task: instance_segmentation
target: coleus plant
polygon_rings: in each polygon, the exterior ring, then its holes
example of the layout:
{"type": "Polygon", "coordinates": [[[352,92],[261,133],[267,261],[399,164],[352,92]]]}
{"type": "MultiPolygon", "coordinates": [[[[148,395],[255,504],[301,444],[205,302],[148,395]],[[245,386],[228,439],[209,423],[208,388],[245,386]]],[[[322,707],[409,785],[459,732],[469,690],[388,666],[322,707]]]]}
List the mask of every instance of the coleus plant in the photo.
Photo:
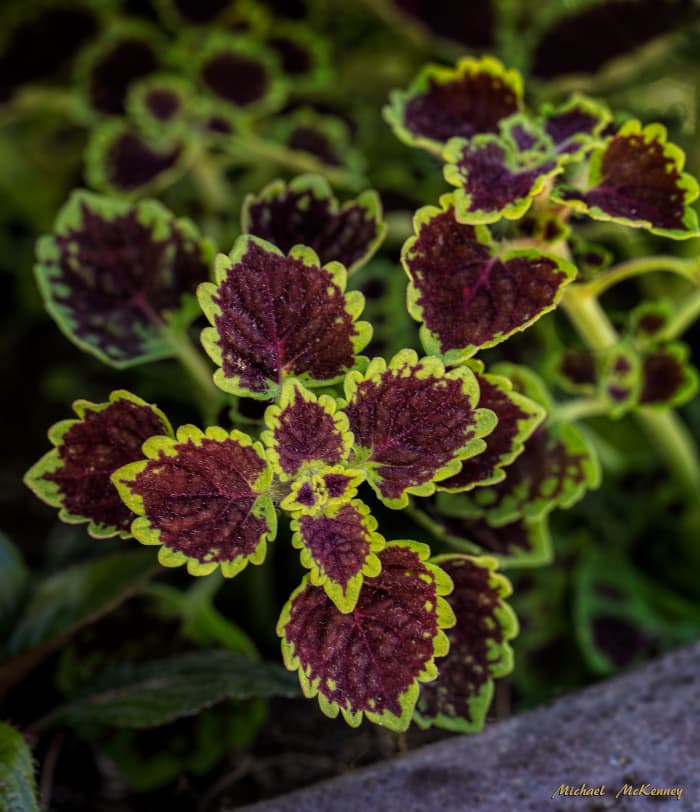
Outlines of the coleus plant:
{"type": "MultiPolygon", "coordinates": [[[[212,248],[191,223],[176,218],[154,201],[128,203],[77,191],[57,219],[54,233],[40,241],[37,276],[49,310],[68,337],[106,362],[122,367],[174,354],[182,360],[202,390],[203,424],[173,427],[161,409],[122,389],[101,403],[75,402],[76,417],[56,424],[48,434],[54,447],[27,472],[26,483],[68,522],[86,522],[93,537],[120,536],[158,547],[158,562],[204,577],[219,569],[227,578],[264,561],[282,510],[290,516],[291,542],[308,572],[281,611],[277,628],[285,664],[326,713],[358,725],[363,717],[398,731],[415,722],[459,730],[477,730],[484,722],[496,679],[510,672],[516,620],[506,601],[511,588],[497,566],[542,564],[552,558],[546,519],[554,508],[571,506],[600,481],[599,465],[586,434],[570,421],[578,416],[634,410],[643,420],[651,403],[660,410],[649,424],[666,433],[680,430],[665,408],[691,396],[696,381],[677,342],[672,312],[648,339],[618,336],[597,302],[597,294],[638,270],[616,267],[580,282],[568,241],[572,214],[639,227],[676,239],[697,234],[697,218],[689,205],[699,192],[662,127],[630,121],[617,126],[606,106],[581,96],[530,114],[524,110],[522,79],[492,59],[468,59],[451,69],[428,66],[407,91],[395,93],[385,115],[400,139],[440,157],[453,192],[418,211],[400,257],[408,279],[407,308],[419,327],[424,356],[406,347],[387,360],[362,356],[372,336],[371,324],[361,320],[365,298],[347,280],[377,249],[385,232],[377,194],[368,191],[340,206],[324,180],[307,176],[271,184],[243,205],[243,235],[211,265],[212,248]],[[477,354],[500,345],[561,305],[589,346],[579,353],[595,394],[557,405],[536,371],[509,363],[487,365],[477,354]],[[372,513],[375,504],[407,512],[417,521],[416,538],[387,540],[372,513]],[[222,407],[248,399],[265,404],[262,424],[215,426],[222,407]],[[215,366],[214,373],[188,340],[187,328],[199,312],[208,319],[200,343],[215,366]],[[433,556],[420,525],[438,539],[440,553],[433,556]]],[[[681,262],[678,271],[692,279],[695,266],[681,262]]]]}

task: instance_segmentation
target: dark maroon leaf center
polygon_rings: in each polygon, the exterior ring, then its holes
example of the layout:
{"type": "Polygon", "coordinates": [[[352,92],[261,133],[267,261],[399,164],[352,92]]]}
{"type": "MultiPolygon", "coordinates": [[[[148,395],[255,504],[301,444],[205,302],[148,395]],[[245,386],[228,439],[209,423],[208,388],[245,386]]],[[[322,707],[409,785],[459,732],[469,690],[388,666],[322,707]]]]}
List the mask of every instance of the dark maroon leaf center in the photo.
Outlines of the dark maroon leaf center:
{"type": "Polygon", "coordinates": [[[154,89],[148,92],[146,99],[146,106],[150,113],[156,118],[162,121],[168,121],[179,111],[181,104],[178,94],[173,91],[165,89],[154,89]]]}
{"type": "Polygon", "coordinates": [[[266,529],[265,521],[253,515],[252,509],[257,497],[251,486],[263,471],[264,463],[251,447],[244,447],[234,440],[218,441],[203,437],[200,446],[190,441],[176,445],[177,457],[161,453],[157,459],[149,461],[145,469],[138,474],[130,485],[131,490],[142,498],[146,514],[152,527],[159,532],[159,539],[164,546],[200,561],[230,561],[241,555],[248,556],[253,553],[266,529]]]}
{"type": "Polygon", "coordinates": [[[406,126],[414,135],[427,137],[445,143],[450,137],[457,136],[468,138],[478,133],[497,132],[499,121],[518,111],[518,99],[512,89],[499,77],[495,77],[484,72],[458,78],[442,84],[431,78],[428,90],[411,99],[406,106],[404,117],[406,126]]]}
{"type": "Polygon", "coordinates": [[[140,38],[124,38],[102,56],[92,68],[90,76],[90,100],[94,108],[103,113],[118,115],[124,113],[124,104],[128,88],[137,79],[152,73],[158,67],[158,59],[152,46],[140,38]]]}
{"type": "Polygon", "coordinates": [[[310,127],[300,126],[295,128],[288,138],[287,143],[290,148],[296,150],[306,152],[318,158],[325,164],[331,166],[338,166],[342,165],[342,160],[331,140],[323,133],[310,127]]]}
{"type": "Polygon", "coordinates": [[[269,241],[286,253],[296,244],[307,245],[315,250],[323,264],[334,260],[339,261],[347,268],[363,256],[377,235],[377,223],[361,205],[349,206],[338,212],[333,212],[329,198],[316,196],[311,190],[297,192],[288,189],[272,199],[259,199],[249,207],[249,232],[269,241]]]}
{"type": "Polygon", "coordinates": [[[202,68],[202,78],[207,87],[217,96],[238,106],[246,106],[263,98],[267,90],[269,81],[266,69],[263,63],[254,59],[232,53],[223,53],[209,58],[202,68]]]}
{"type": "Polygon", "coordinates": [[[123,133],[109,146],[105,154],[106,172],[109,183],[114,187],[126,191],[133,190],[145,185],[153,180],[161,173],[172,167],[176,162],[180,154],[180,146],[164,153],[158,152],[152,148],[137,135],[130,133],[123,133]]]}
{"type": "Polygon", "coordinates": [[[110,478],[113,473],[122,466],[142,458],[141,446],[149,437],[163,433],[166,427],[152,408],[121,399],[116,401],[100,412],[86,411],[84,418],[72,426],[64,436],[57,450],[63,464],[56,472],[45,474],[45,479],[57,484],[63,497],[65,507],[72,514],[89,518],[104,526],[127,530],[133,515],[122,501],[110,478]]]}

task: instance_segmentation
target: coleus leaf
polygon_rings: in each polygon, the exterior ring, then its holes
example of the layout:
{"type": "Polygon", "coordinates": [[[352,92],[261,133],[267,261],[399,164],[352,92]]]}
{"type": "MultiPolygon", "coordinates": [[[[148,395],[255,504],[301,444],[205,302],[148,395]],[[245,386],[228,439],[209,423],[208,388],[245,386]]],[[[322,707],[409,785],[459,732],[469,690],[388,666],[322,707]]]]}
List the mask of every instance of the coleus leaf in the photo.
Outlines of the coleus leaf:
{"type": "Polygon", "coordinates": [[[118,120],[107,122],[93,130],[85,155],[86,175],[91,186],[99,190],[123,195],[134,195],[148,188],[154,190],[166,185],[184,170],[182,160],[184,150],[182,142],[174,141],[163,143],[162,139],[150,138],[118,120]]]}
{"type": "Polygon", "coordinates": [[[244,202],[242,214],[243,231],[269,241],[286,253],[295,245],[302,244],[311,247],[318,255],[323,265],[334,260],[342,263],[350,274],[369,260],[383,240],[386,230],[382,217],[381,203],[376,192],[369,190],[340,207],[327,181],[320,176],[302,175],[286,184],[279,180],[271,182],[257,196],[248,195],[244,202]]]}
{"type": "Polygon", "coordinates": [[[474,373],[465,366],[447,371],[439,359],[432,357],[420,359],[413,350],[403,350],[392,358],[388,366],[382,358],[373,359],[365,374],[353,372],[346,377],[344,407],[355,442],[351,464],[364,469],[369,483],[383,503],[392,508],[403,508],[408,502],[409,494],[427,496],[433,493],[437,482],[457,473],[463,461],[483,451],[485,447],[484,437],[494,429],[496,417],[492,410],[478,408],[479,387],[474,373]]]}
{"type": "Polygon", "coordinates": [[[172,343],[163,331],[167,321],[185,323],[196,315],[192,296],[198,284],[208,278],[213,247],[201,238],[190,221],[177,219],[156,201],[142,201],[134,205],[78,190],[58,213],[53,235],[41,237],[37,247],[36,277],[48,310],[66,336],[81,348],[114,366],[123,367],[173,355],[172,343]]]}
{"type": "Polygon", "coordinates": [[[160,63],[159,49],[161,44],[161,38],[157,30],[144,24],[131,22],[117,24],[83,54],[80,71],[88,104],[98,113],[110,115],[124,115],[128,90],[132,83],[156,71],[160,63]]]}
{"type": "Polygon", "coordinates": [[[339,610],[344,613],[352,612],[356,606],[365,578],[374,578],[380,573],[381,565],[377,554],[385,545],[383,537],[376,532],[377,524],[368,507],[358,500],[339,500],[316,515],[298,514],[291,522],[293,546],[301,550],[301,562],[310,572],[310,583],[314,586],[320,586],[339,610]]]}
{"type": "Polygon", "coordinates": [[[12,727],[0,721],[0,807],[6,812],[39,812],[39,808],[34,768],[31,751],[20,733],[12,727]]]}
{"type": "Polygon", "coordinates": [[[699,376],[697,370],[689,364],[689,348],[679,341],[653,347],[643,355],[641,373],[641,389],[638,400],[639,404],[643,406],[677,407],[689,401],[698,391],[699,376]]]}
{"type": "Polygon", "coordinates": [[[290,86],[296,94],[317,92],[329,85],[333,75],[330,65],[328,44],[319,33],[307,25],[288,21],[281,22],[276,20],[265,38],[265,44],[277,54],[283,74],[290,86]]]}
{"type": "Polygon", "coordinates": [[[371,333],[370,325],[357,319],[363,308],[363,295],[355,291],[345,294],[346,272],[341,264],[334,262],[322,267],[317,256],[310,248],[295,246],[287,256],[270,243],[252,236],[241,236],[228,256],[220,255],[216,262],[216,284],[206,283],[200,286],[198,296],[201,307],[212,326],[202,332],[202,345],[218,366],[213,380],[224,391],[260,399],[274,398],[285,377],[298,377],[308,386],[338,381],[355,363],[355,357],[368,343],[371,333]]]}
{"type": "Polygon", "coordinates": [[[576,268],[565,260],[530,249],[500,249],[492,245],[486,228],[457,222],[452,195],[441,197],[441,208],[430,206],[419,209],[414,218],[415,236],[408,239],[402,250],[402,263],[409,277],[408,309],[414,319],[421,322],[421,340],[427,352],[442,355],[447,363],[459,363],[479,350],[496,345],[517,331],[524,329],[556,306],[566,285],[575,277],[576,268]]]}
{"type": "Polygon", "coordinates": [[[637,402],[641,389],[641,360],[638,354],[628,342],[624,340],[613,347],[597,360],[597,382],[600,394],[608,402],[608,414],[612,417],[617,418],[627,411],[637,402]]]}
{"type": "MultiPolygon", "coordinates": [[[[503,525],[493,526],[485,518],[471,519],[448,515],[433,502],[421,502],[416,505],[413,516],[437,538],[445,542],[453,549],[473,555],[489,555],[503,568],[527,567],[540,566],[551,562],[553,556],[551,540],[546,516],[530,521],[520,518],[503,525]]],[[[455,500],[456,512],[459,512],[459,503],[455,500]]]]}
{"type": "Polygon", "coordinates": [[[144,545],[162,545],[157,559],[163,566],[178,566],[185,563],[191,575],[207,575],[220,566],[224,576],[233,577],[250,563],[259,564],[264,560],[268,542],[275,538],[277,517],[269,490],[272,473],[261,446],[245,434],[235,430],[229,433],[222,428],[210,427],[204,432],[194,426],[188,425],[178,428],[175,439],[165,436],[152,437],[143,446],[144,459],[121,468],[112,477],[125,503],[137,516],[131,527],[132,535],[144,545]]]}
{"type": "Polygon", "coordinates": [[[665,128],[659,124],[650,124],[643,128],[639,121],[632,120],[627,122],[600,147],[595,150],[590,159],[587,189],[583,191],[564,185],[555,188],[552,194],[553,201],[569,206],[595,219],[648,229],[653,233],[677,239],[684,239],[698,235],[698,216],[689,204],[698,198],[699,190],[696,180],[683,172],[684,156],[679,148],[668,142],[665,128]]]}
{"type": "Polygon", "coordinates": [[[667,325],[673,315],[674,309],[673,303],[667,299],[644,301],[632,311],[629,318],[629,330],[636,345],[641,346],[652,346],[658,343],[660,336],[658,335],[667,325]]]}
{"type": "Polygon", "coordinates": [[[496,428],[485,438],[486,448],[481,453],[462,462],[460,472],[438,483],[437,489],[452,492],[469,490],[473,487],[494,484],[504,479],[507,474],[504,470],[523,450],[524,444],[545,417],[545,409],[533,400],[513,390],[511,382],[502,376],[485,373],[483,363],[473,360],[470,364],[474,372],[480,389],[479,406],[493,411],[497,419],[496,428]]]}
{"type": "Polygon", "coordinates": [[[457,187],[454,197],[455,217],[463,223],[493,223],[503,218],[516,220],[521,218],[530,207],[533,199],[545,189],[550,179],[563,170],[557,161],[537,152],[523,153],[517,151],[503,138],[489,134],[482,134],[469,139],[457,138],[450,139],[444,149],[442,156],[445,162],[444,175],[447,182],[457,187]]]}
{"type": "Polygon", "coordinates": [[[444,555],[433,559],[452,579],[455,588],[446,598],[458,622],[446,632],[451,646],[446,657],[440,661],[438,677],[433,681],[422,685],[415,715],[418,724],[426,727],[431,725],[445,729],[466,732],[477,731],[482,728],[493,696],[494,680],[509,674],[513,666],[513,653],[508,641],[516,636],[518,627],[516,615],[504,600],[512,591],[508,580],[496,572],[496,562],[490,557],[475,558],[459,555],[444,555]]]}
{"type": "Polygon", "coordinates": [[[437,674],[435,658],[447,654],[448,642],[443,630],[455,622],[454,615],[442,596],[450,592],[451,581],[442,570],[428,562],[429,548],[416,542],[390,542],[379,554],[382,569],[376,577],[366,579],[354,610],[348,613],[341,612],[323,589],[312,587],[307,575],[283,608],[278,625],[285,665],[291,670],[298,670],[303,693],[310,698],[318,695],[320,707],[327,716],[336,717],[340,711],[349,725],[358,726],[363,717],[394,730],[403,730],[408,727],[419,692],[419,683],[434,679],[437,674]]]}
{"type": "Polygon", "coordinates": [[[444,144],[452,137],[471,138],[480,133],[496,133],[501,120],[517,112],[522,107],[522,78],[516,70],[506,70],[501,63],[489,56],[479,60],[466,56],[453,68],[434,65],[426,65],[406,91],[393,91],[389,104],[384,110],[384,116],[398,138],[410,146],[421,146],[439,155],[444,144]]]}
{"type": "Polygon", "coordinates": [[[204,88],[219,99],[252,114],[266,113],[279,108],[284,102],[286,92],[279,76],[278,62],[274,54],[254,38],[246,35],[235,35],[216,30],[200,49],[198,60],[198,77],[204,88]]]}
{"type": "Polygon", "coordinates": [[[234,3],[230,0],[158,0],[158,9],[174,28],[179,29],[184,25],[190,26],[211,25],[216,24],[224,13],[229,11],[234,3]]]}
{"type": "Polygon", "coordinates": [[[596,144],[596,136],[600,135],[610,122],[612,117],[606,105],[581,94],[575,93],[564,104],[557,106],[547,103],[541,106],[540,113],[543,129],[550,138],[558,155],[568,160],[579,158],[590,148],[596,144]]]}
{"type": "Polygon", "coordinates": [[[186,116],[192,91],[191,87],[177,75],[160,74],[154,76],[150,76],[133,84],[129,91],[126,105],[129,116],[137,123],[140,131],[152,136],[160,136],[171,131],[175,128],[184,129],[186,116]]]}
{"type": "Polygon", "coordinates": [[[555,372],[557,381],[565,390],[572,393],[591,394],[595,391],[597,383],[597,360],[595,354],[586,347],[566,348],[556,360],[555,372]]]}
{"type": "Polygon", "coordinates": [[[299,476],[300,472],[314,473],[319,467],[332,466],[347,460],[353,441],[349,428],[347,416],[342,412],[337,412],[337,401],[329,395],[317,396],[296,380],[286,380],[282,386],[279,403],[268,407],[265,414],[265,423],[270,429],[262,433],[261,439],[268,448],[268,459],[272,462],[282,482],[299,476]]]}
{"type": "Polygon", "coordinates": [[[357,494],[357,488],[365,479],[365,472],[358,468],[348,468],[343,465],[329,467],[323,467],[299,477],[291,483],[290,493],[279,503],[281,508],[294,514],[305,514],[316,516],[323,514],[333,506],[350,501],[357,494]]]}
{"type": "Polygon", "coordinates": [[[133,514],[121,500],[111,480],[112,474],[126,464],[141,459],[141,444],[154,435],[172,435],[172,430],[166,417],[158,408],[123,390],[112,391],[108,402],[97,404],[78,399],[73,407],[79,418],[60,421],[49,430],[49,436],[54,448],[42,457],[25,475],[25,483],[41,499],[51,506],[60,508],[60,518],[67,523],[89,523],[88,532],[97,539],[117,535],[128,537],[133,514]]]}
{"type": "MultiPolygon", "coordinates": [[[[323,171],[325,167],[332,169],[346,168],[353,177],[361,175],[365,165],[364,156],[353,146],[351,133],[348,124],[338,116],[322,114],[310,107],[301,107],[283,116],[278,116],[270,123],[269,135],[272,140],[282,144],[291,150],[313,157],[319,164],[319,171],[323,171]]],[[[356,180],[352,177],[351,184],[356,180]]]]}
{"type": "Polygon", "coordinates": [[[581,499],[587,489],[598,487],[600,475],[598,460],[583,434],[573,425],[562,423],[549,423],[538,428],[525,443],[525,449],[507,469],[505,480],[493,486],[478,488],[463,494],[439,494],[437,498],[438,511],[454,516],[471,519],[485,518],[490,525],[501,526],[523,518],[528,521],[538,519],[556,507],[569,507],[581,499]]]}

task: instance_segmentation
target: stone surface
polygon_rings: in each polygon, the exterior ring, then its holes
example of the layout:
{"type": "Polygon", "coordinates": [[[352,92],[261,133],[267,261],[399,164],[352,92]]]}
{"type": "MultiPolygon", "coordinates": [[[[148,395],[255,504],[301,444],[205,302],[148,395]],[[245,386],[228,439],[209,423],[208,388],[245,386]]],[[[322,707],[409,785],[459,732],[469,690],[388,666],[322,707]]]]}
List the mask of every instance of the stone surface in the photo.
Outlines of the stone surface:
{"type": "Polygon", "coordinates": [[[675,651],[639,670],[589,688],[538,709],[488,727],[480,735],[455,737],[390,760],[276,799],[238,808],[247,812],[428,812],[600,812],[641,812],[648,809],[700,812],[700,642],[675,651]],[[624,795],[614,798],[625,784],[637,789],[648,783],[650,788],[682,788],[681,799],[624,795]],[[584,782],[587,789],[605,785],[605,795],[591,797],[554,795],[562,784],[579,789],[584,782]]]}

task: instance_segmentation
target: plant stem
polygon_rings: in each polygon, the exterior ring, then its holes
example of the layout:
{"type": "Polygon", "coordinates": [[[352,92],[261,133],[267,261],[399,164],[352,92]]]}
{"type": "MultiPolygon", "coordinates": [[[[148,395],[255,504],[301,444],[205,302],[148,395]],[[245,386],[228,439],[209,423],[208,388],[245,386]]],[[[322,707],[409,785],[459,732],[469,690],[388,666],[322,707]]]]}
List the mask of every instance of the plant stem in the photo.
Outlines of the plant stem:
{"type": "Polygon", "coordinates": [[[205,421],[210,424],[214,423],[220,406],[224,399],[224,395],[216,386],[213,381],[211,368],[207,361],[197,350],[187,335],[183,332],[177,332],[164,325],[161,328],[182,366],[187,371],[197,388],[197,400],[205,421]]]}
{"type": "Polygon", "coordinates": [[[664,271],[680,275],[697,285],[700,281],[698,274],[700,270],[700,264],[697,258],[687,260],[671,256],[659,255],[632,259],[614,266],[599,276],[587,282],[581,283],[580,287],[591,297],[597,297],[614,285],[626,279],[651,272],[664,271]]]}
{"type": "Polygon", "coordinates": [[[245,159],[253,158],[258,160],[269,161],[287,168],[294,172],[320,174],[326,177],[332,185],[352,189],[357,188],[360,179],[346,169],[330,167],[323,163],[312,155],[296,150],[291,149],[282,144],[260,138],[251,134],[247,134],[236,138],[237,153],[245,159]]]}
{"type": "MultiPolygon", "coordinates": [[[[700,464],[693,439],[672,409],[661,411],[641,408],[638,412],[638,418],[647,434],[684,490],[695,502],[700,494],[700,464]]],[[[588,291],[584,285],[574,283],[566,289],[562,301],[563,308],[583,339],[592,350],[604,350],[614,345],[618,339],[617,334],[597,300],[588,291]]]]}
{"type": "Polygon", "coordinates": [[[673,340],[685,332],[700,316],[700,290],[695,290],[678,305],[675,313],[659,333],[658,338],[662,340],[673,340]]]}
{"type": "Polygon", "coordinates": [[[599,416],[607,413],[608,405],[603,399],[592,397],[583,397],[568,401],[556,406],[552,418],[558,421],[573,422],[582,418],[599,416]]]}

